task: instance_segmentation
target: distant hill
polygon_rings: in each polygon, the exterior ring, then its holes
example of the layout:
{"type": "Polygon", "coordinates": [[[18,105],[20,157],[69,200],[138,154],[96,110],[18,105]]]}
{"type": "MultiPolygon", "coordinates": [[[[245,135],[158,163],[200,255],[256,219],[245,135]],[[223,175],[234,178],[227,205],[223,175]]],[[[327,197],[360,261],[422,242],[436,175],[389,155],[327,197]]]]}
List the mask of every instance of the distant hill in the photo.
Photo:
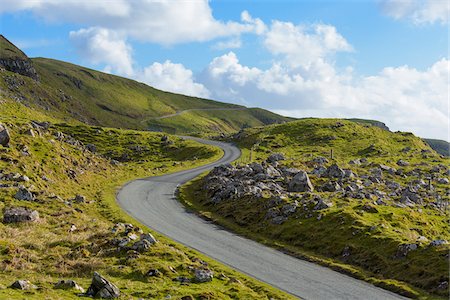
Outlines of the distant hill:
{"type": "Polygon", "coordinates": [[[65,62],[43,58],[34,58],[30,60],[27,56],[4,37],[0,35],[0,64],[6,71],[0,73],[0,88],[6,92],[4,96],[11,99],[19,99],[21,103],[39,110],[47,114],[68,120],[77,120],[92,125],[137,129],[147,129],[162,130],[175,133],[210,132],[229,132],[252,126],[258,126],[275,123],[282,123],[293,119],[278,115],[262,109],[250,109],[242,106],[161,91],[139,82],[113,75],[100,72],[65,62]],[[186,110],[190,111],[173,117],[157,119],[162,116],[180,113],[186,110]],[[19,68],[13,67],[19,64],[19,68]]]}
{"type": "Polygon", "coordinates": [[[447,141],[435,139],[430,139],[424,138],[423,140],[428,144],[429,144],[431,148],[432,148],[437,152],[442,155],[446,156],[450,156],[450,143],[447,142],[447,141]]]}

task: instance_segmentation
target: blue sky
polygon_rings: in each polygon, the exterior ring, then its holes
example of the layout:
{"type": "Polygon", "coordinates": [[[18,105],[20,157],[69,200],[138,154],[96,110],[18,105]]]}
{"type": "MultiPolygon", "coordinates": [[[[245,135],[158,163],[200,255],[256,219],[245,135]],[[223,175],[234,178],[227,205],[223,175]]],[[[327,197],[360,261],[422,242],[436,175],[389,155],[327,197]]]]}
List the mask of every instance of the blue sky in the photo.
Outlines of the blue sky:
{"type": "Polygon", "coordinates": [[[448,139],[449,31],[449,3],[445,0],[321,1],[201,1],[109,1],[5,0],[0,10],[0,31],[9,39],[20,46],[31,57],[48,57],[67,61],[138,80],[164,90],[252,106],[258,106],[291,116],[342,117],[361,117],[381,120],[394,130],[411,131],[420,136],[448,139]]]}

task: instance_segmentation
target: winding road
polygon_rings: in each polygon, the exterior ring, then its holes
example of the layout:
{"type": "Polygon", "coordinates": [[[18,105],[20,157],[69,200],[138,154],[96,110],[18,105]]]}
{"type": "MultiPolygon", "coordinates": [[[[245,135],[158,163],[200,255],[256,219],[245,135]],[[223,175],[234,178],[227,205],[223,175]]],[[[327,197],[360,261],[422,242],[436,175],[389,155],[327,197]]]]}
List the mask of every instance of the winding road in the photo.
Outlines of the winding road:
{"type": "Polygon", "coordinates": [[[117,194],[117,200],[120,206],[132,216],[150,228],[170,238],[255,278],[303,299],[395,299],[407,299],[400,296],[367,283],[318,265],[298,259],[248,239],[241,237],[199,217],[195,214],[190,212],[175,198],[174,193],[178,185],[182,184],[198,176],[203,172],[221,164],[232,162],[240,156],[240,150],[229,144],[195,138],[190,138],[203,143],[217,146],[223,149],[224,155],[221,159],[213,163],[193,169],[166,175],[141,179],[130,182],[121,188],[117,194]]]}

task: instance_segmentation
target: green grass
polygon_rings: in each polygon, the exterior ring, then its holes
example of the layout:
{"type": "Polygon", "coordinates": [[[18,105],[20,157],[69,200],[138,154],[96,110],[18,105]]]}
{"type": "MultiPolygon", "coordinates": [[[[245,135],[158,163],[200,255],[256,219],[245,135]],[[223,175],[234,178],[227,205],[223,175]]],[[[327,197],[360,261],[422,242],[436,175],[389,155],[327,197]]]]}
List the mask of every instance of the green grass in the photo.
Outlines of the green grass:
{"type": "Polygon", "coordinates": [[[10,42],[2,35],[0,35],[0,58],[13,59],[27,59],[27,56],[19,49],[10,42]]]}
{"type": "Polygon", "coordinates": [[[0,299],[78,299],[75,291],[53,290],[53,284],[61,279],[73,279],[86,289],[89,285],[93,271],[98,271],[118,286],[123,294],[120,299],[134,299],[139,298],[162,299],[169,295],[176,299],[189,295],[197,299],[288,299],[292,297],[265,284],[243,275],[165,237],[154,233],[159,241],[150,251],[132,259],[126,252],[117,252],[110,242],[114,237],[111,228],[117,222],[127,222],[148,230],[123,212],[115,201],[115,191],[127,181],[142,177],[167,173],[202,165],[217,159],[223,154],[219,149],[169,135],[172,145],[162,145],[161,139],[162,134],[73,124],[54,123],[48,132],[43,131],[34,138],[24,133],[30,128],[30,119],[41,121],[50,120],[47,116],[2,97],[0,122],[8,126],[12,139],[10,148],[0,147],[0,168],[4,173],[17,172],[29,176],[30,182],[26,186],[38,193],[37,201],[30,202],[13,199],[17,187],[0,189],[0,211],[7,206],[23,206],[38,210],[41,220],[32,224],[0,224],[0,299]],[[201,266],[198,259],[206,261],[216,277],[211,283],[183,285],[172,280],[179,276],[193,277],[189,268],[201,266]],[[83,142],[95,144],[98,152],[94,153],[55,139],[56,132],[62,132],[83,142]],[[17,279],[26,279],[38,286],[39,290],[21,291],[10,289],[9,285],[17,279]],[[109,161],[124,153],[128,153],[128,160],[115,167],[109,161]],[[68,203],[77,193],[86,196],[88,203],[68,203]],[[144,274],[151,268],[157,268],[163,275],[159,277],[149,277],[144,274]],[[20,150],[25,144],[28,148],[29,156],[22,155],[20,150]],[[70,178],[68,170],[74,170],[76,178],[70,178]],[[78,228],[69,234],[69,228],[73,224],[78,228]],[[132,151],[139,145],[142,151],[132,151]]]}
{"type": "MultiPolygon", "coordinates": [[[[423,242],[418,250],[410,253],[406,259],[394,259],[398,245],[404,243],[414,243],[421,234],[431,240],[438,239],[450,240],[448,221],[448,210],[439,210],[428,208],[401,208],[390,206],[377,206],[378,213],[369,213],[361,210],[362,205],[376,200],[345,198],[326,192],[314,192],[333,201],[334,206],[326,211],[314,212],[309,216],[309,212],[299,209],[294,216],[281,225],[275,225],[266,220],[266,200],[245,198],[234,201],[224,201],[216,205],[210,203],[205,191],[201,189],[203,180],[197,180],[182,188],[181,199],[194,210],[239,233],[263,243],[289,251],[293,254],[328,266],[410,297],[425,298],[444,297],[449,291],[436,289],[439,283],[448,279],[448,246],[429,247],[423,242]],[[345,247],[351,248],[351,257],[342,258],[342,252],[345,247]],[[316,219],[321,213],[321,220],[316,219]]],[[[231,139],[241,148],[243,155],[237,163],[242,164],[266,159],[272,152],[281,152],[288,158],[281,164],[306,170],[312,170],[311,159],[321,155],[329,159],[329,165],[334,162],[345,168],[350,168],[359,175],[369,174],[370,170],[379,163],[400,169],[395,163],[400,158],[409,162],[409,166],[404,168],[406,173],[420,167],[425,173],[438,164],[449,165],[449,160],[442,158],[420,139],[409,133],[393,133],[374,126],[367,126],[349,121],[333,119],[306,119],[289,123],[245,130],[240,139],[231,139]],[[366,166],[349,165],[349,160],[366,157],[370,164],[366,166]],[[333,149],[333,159],[329,158],[333,149]],[[404,148],[411,148],[406,153],[404,148]]],[[[436,192],[448,202],[447,186],[433,182],[436,192]]],[[[385,179],[394,180],[405,186],[413,179],[384,174],[385,179]]],[[[284,204],[303,197],[302,193],[292,193],[284,200],[284,204]]],[[[315,188],[328,180],[310,176],[315,188]]],[[[384,191],[381,185],[377,189],[384,191]]],[[[423,199],[427,202],[433,199],[423,199]]]]}

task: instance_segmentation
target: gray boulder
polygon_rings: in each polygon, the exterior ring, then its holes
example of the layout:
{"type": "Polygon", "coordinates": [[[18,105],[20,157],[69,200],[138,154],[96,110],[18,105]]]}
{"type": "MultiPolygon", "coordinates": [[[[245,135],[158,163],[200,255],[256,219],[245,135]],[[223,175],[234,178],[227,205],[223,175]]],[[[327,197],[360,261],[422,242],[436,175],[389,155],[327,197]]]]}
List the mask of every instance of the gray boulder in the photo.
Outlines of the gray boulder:
{"type": "Polygon", "coordinates": [[[341,189],[341,186],[336,182],[328,181],[330,182],[327,182],[323,185],[321,186],[321,190],[325,192],[333,192],[337,191],[341,189]]]}
{"type": "Polygon", "coordinates": [[[37,211],[29,209],[22,207],[10,207],[4,209],[3,223],[8,223],[29,222],[33,222],[38,220],[39,218],[39,214],[37,211]]]}
{"type": "Polygon", "coordinates": [[[440,184],[449,184],[449,179],[447,178],[440,178],[436,181],[440,184]]]}
{"type": "Polygon", "coordinates": [[[283,154],[279,153],[273,153],[275,154],[271,154],[267,159],[267,160],[269,163],[273,163],[281,160],[285,160],[285,158],[283,154]]]}
{"type": "Polygon", "coordinates": [[[0,145],[5,146],[3,147],[8,147],[9,145],[10,139],[10,135],[8,129],[2,124],[0,124],[0,145]]]}
{"type": "Polygon", "coordinates": [[[120,291],[117,286],[116,286],[103,277],[98,273],[94,271],[92,282],[87,291],[85,295],[93,297],[109,299],[114,298],[118,298],[120,295],[120,291]]]}
{"type": "Polygon", "coordinates": [[[288,191],[291,192],[307,192],[315,190],[309,178],[308,174],[304,171],[301,171],[295,175],[289,183],[288,186],[288,191]]]}
{"type": "Polygon", "coordinates": [[[27,290],[33,289],[37,289],[38,288],[29,281],[27,280],[18,280],[14,282],[10,287],[14,289],[27,290]]]}
{"type": "Polygon", "coordinates": [[[345,171],[338,166],[337,164],[333,164],[328,168],[326,173],[328,177],[337,178],[344,178],[345,176],[345,171]]]}
{"type": "Polygon", "coordinates": [[[87,144],[86,147],[87,150],[93,153],[95,153],[97,150],[96,146],[93,144],[87,144]]]}
{"type": "Polygon", "coordinates": [[[448,241],[446,240],[433,240],[430,244],[430,246],[439,246],[448,244],[448,241]]]}
{"type": "Polygon", "coordinates": [[[317,200],[316,204],[313,209],[314,210],[321,210],[330,208],[333,205],[332,202],[324,200],[321,198],[317,198],[317,200]]]}
{"type": "Polygon", "coordinates": [[[399,166],[406,167],[404,166],[409,166],[409,163],[401,159],[400,158],[397,162],[397,165],[399,166]]]}
{"type": "Polygon", "coordinates": [[[417,249],[418,247],[418,245],[416,244],[402,244],[398,246],[397,252],[395,256],[397,258],[402,258],[406,257],[408,253],[417,249]]]}
{"type": "Polygon", "coordinates": [[[207,269],[196,269],[194,270],[195,276],[195,281],[201,283],[208,282],[212,281],[213,277],[213,273],[211,270],[207,269]]]}
{"type": "Polygon", "coordinates": [[[65,289],[63,290],[73,289],[77,290],[82,293],[86,292],[85,291],[82,287],[77,284],[74,280],[61,280],[56,283],[55,282],[54,288],[57,289],[65,289]]]}
{"type": "Polygon", "coordinates": [[[287,219],[287,217],[285,216],[276,216],[278,217],[274,217],[271,221],[273,224],[280,225],[284,223],[287,219]]]}
{"type": "Polygon", "coordinates": [[[157,241],[155,237],[151,234],[149,233],[145,233],[147,234],[141,234],[140,238],[142,239],[140,240],[146,240],[151,243],[149,244],[153,244],[157,243],[157,241]]]}
{"type": "Polygon", "coordinates": [[[266,171],[267,176],[271,178],[276,178],[281,176],[281,173],[275,168],[271,165],[268,165],[265,171],[266,171]]]}
{"type": "Polygon", "coordinates": [[[149,250],[152,244],[147,240],[146,239],[142,239],[142,240],[136,242],[132,245],[131,249],[140,252],[145,252],[149,250]]]}
{"type": "Polygon", "coordinates": [[[14,198],[18,200],[32,201],[34,200],[34,196],[29,190],[24,187],[20,187],[16,194],[15,194],[14,198]]]}

